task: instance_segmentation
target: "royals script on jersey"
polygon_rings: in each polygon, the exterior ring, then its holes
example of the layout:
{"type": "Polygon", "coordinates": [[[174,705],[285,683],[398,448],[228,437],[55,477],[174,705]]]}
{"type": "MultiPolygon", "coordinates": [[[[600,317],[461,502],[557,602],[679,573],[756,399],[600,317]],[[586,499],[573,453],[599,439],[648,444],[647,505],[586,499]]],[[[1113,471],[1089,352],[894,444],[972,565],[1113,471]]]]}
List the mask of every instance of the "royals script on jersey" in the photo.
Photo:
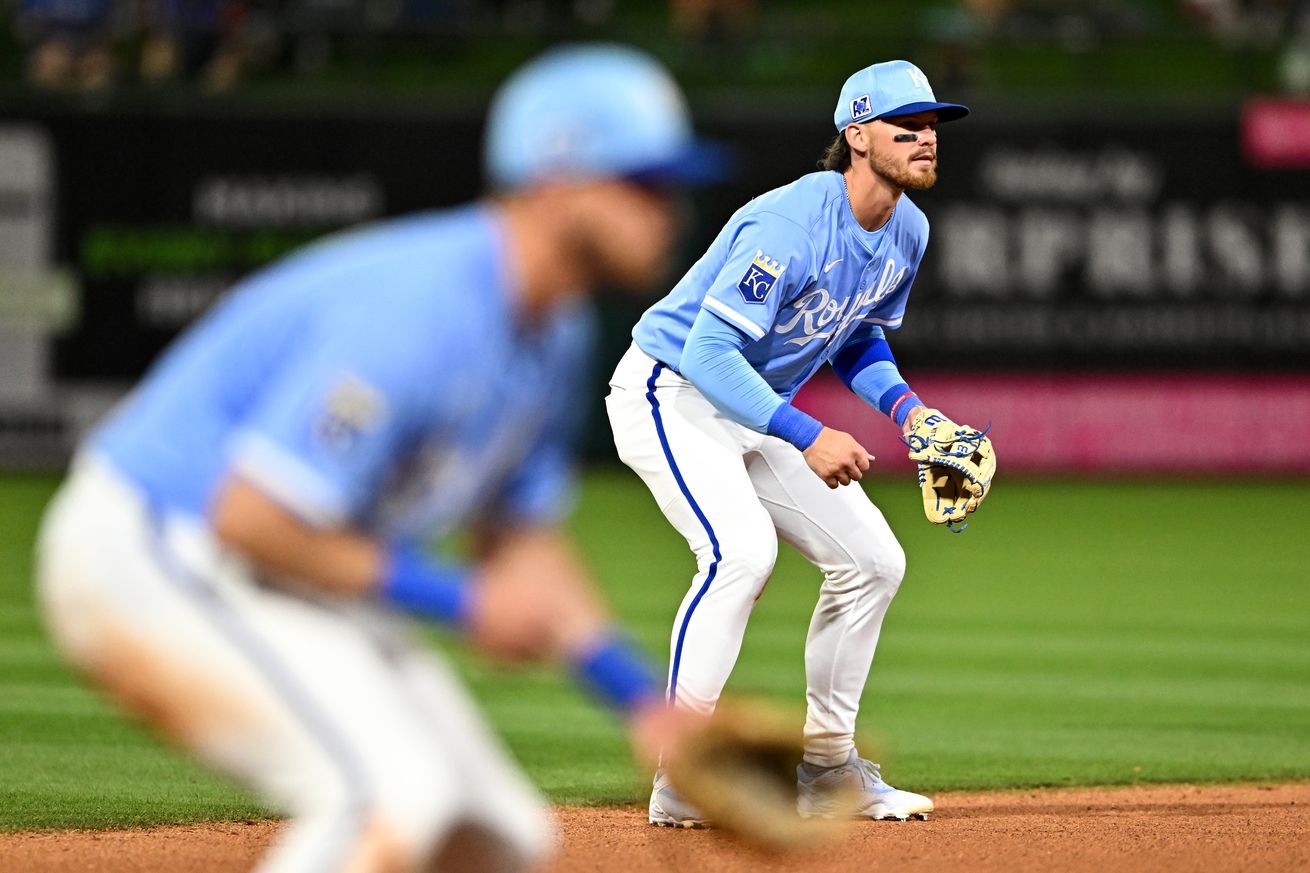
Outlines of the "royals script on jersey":
{"type": "Polygon", "coordinates": [[[634,328],[633,339],[644,352],[676,370],[693,320],[705,309],[752,339],[741,354],[786,401],[827,361],[845,345],[866,338],[872,327],[893,329],[901,325],[907,298],[928,241],[928,222],[920,209],[903,195],[885,226],[870,232],[858,225],[848,203],[843,175],[821,170],[753,199],[734,214],[705,253],[666,297],[649,309],[634,328]]]}

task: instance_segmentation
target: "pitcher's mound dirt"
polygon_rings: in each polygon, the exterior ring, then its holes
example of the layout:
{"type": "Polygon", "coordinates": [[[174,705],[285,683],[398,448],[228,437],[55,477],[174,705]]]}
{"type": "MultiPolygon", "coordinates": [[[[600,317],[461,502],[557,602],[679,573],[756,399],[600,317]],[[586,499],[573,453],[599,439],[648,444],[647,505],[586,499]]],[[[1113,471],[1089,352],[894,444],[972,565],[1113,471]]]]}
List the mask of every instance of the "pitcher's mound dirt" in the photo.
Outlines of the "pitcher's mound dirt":
{"type": "MultiPolygon", "coordinates": [[[[658,829],[646,824],[644,810],[635,808],[561,808],[558,812],[564,848],[549,873],[588,871],[630,873],[785,871],[792,873],[863,873],[876,869],[904,871],[1102,871],[1108,869],[1180,871],[1310,871],[1310,782],[1283,786],[1165,787],[1050,790],[980,794],[942,794],[936,798],[938,810],[928,822],[863,822],[856,825],[840,845],[802,856],[768,856],[743,847],[719,832],[658,829]]],[[[213,824],[125,831],[0,834],[0,871],[88,871],[92,873],[246,871],[277,833],[275,822],[213,824]]]]}

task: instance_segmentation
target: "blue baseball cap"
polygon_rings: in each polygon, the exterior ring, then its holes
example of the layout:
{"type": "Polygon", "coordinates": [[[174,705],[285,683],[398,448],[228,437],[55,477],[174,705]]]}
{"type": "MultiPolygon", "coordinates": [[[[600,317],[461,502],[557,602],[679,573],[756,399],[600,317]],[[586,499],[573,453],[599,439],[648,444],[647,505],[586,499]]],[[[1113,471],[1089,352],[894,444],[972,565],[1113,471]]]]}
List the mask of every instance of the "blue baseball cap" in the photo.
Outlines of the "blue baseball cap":
{"type": "Polygon", "coordinates": [[[853,123],[862,123],[881,118],[909,115],[930,110],[938,111],[938,120],[943,122],[957,120],[969,114],[970,110],[964,105],[937,102],[927,78],[915,65],[903,60],[894,60],[872,65],[857,72],[848,78],[842,88],[834,114],[836,129],[840,132],[853,123]]]}
{"type": "Polygon", "coordinates": [[[704,183],[723,177],[727,161],[722,148],[695,138],[684,96],[666,69],[650,56],[624,45],[597,44],[568,46],[549,50],[517,70],[499,89],[491,104],[484,141],[486,174],[493,187],[514,189],[553,179],[624,177],[651,183],[704,183]]]}

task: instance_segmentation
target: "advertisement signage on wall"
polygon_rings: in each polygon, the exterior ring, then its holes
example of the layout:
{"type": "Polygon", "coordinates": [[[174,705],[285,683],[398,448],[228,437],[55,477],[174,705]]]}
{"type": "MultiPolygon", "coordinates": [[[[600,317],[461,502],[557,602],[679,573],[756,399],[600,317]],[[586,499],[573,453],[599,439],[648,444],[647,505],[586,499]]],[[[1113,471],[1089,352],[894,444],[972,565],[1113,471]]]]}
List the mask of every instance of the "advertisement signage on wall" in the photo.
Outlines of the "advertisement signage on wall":
{"type": "MultiPolygon", "coordinates": [[[[941,129],[939,185],[912,195],[932,221],[931,241],[895,348],[916,364],[942,344],[969,355],[982,367],[1310,368],[1310,171],[1254,168],[1243,155],[1240,119],[1049,119],[1007,124],[981,114],[941,129]]],[[[356,117],[180,116],[146,113],[29,118],[53,144],[56,168],[58,257],[82,279],[83,324],[59,346],[58,369],[69,377],[134,376],[177,329],[205,308],[236,278],[319,235],[382,216],[461,202],[479,192],[479,117],[356,117]]],[[[713,125],[740,152],[738,178],[702,198],[702,223],[686,250],[692,258],[733,210],[748,198],[806,172],[828,134],[811,124],[765,121],[713,125]]]]}
{"type": "MultiPolygon", "coordinates": [[[[1310,372],[1310,170],[1288,165],[1255,165],[1240,117],[1078,116],[1008,119],[983,111],[940,130],[940,180],[934,190],[910,194],[932,221],[931,240],[901,329],[892,334],[893,347],[905,372],[1258,374],[1310,372]]],[[[63,381],[136,379],[177,332],[207,309],[240,277],[322,235],[382,217],[465,202],[481,191],[478,113],[412,115],[363,113],[171,112],[139,107],[131,112],[26,113],[9,121],[37,133],[50,155],[50,263],[74,278],[81,318],[53,345],[52,370],[63,381]]],[[[736,179],[696,196],[699,218],[670,281],[698,255],[732,212],[750,198],[810,171],[832,132],[818,119],[785,120],[734,115],[703,124],[738,152],[736,179]]],[[[609,303],[603,348],[618,355],[644,302],[609,303]]]]}
{"type": "Polygon", "coordinates": [[[941,186],[928,195],[933,231],[929,260],[903,333],[914,349],[928,348],[940,339],[989,365],[1027,367],[1304,368],[1310,365],[1310,174],[1303,171],[1261,171],[1250,166],[1242,156],[1235,122],[1188,122],[978,128],[952,143],[941,186]]]}

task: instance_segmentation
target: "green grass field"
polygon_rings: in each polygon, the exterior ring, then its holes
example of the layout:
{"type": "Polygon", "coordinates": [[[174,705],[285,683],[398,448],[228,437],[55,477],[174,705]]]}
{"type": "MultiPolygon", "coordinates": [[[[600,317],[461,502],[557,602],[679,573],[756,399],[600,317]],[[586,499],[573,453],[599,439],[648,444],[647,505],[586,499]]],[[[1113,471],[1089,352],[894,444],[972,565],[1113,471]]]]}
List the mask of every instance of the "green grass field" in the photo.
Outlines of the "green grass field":
{"type": "MultiPolygon", "coordinates": [[[[1299,505],[1306,483],[1238,482],[1163,483],[1002,481],[967,535],[953,536],[922,521],[915,491],[908,482],[880,480],[870,486],[910,554],[910,572],[888,618],[863,705],[863,727],[876,738],[889,780],[917,790],[1170,781],[1274,780],[1310,777],[1310,556],[1302,524],[1282,511],[1299,505]]],[[[41,508],[55,486],[47,477],[0,478],[0,829],[100,826],[260,816],[260,807],[238,790],[160,746],[77,681],[52,653],[37,622],[30,591],[30,546],[41,508]]],[[[525,768],[555,801],[570,803],[630,802],[644,796],[644,777],[630,765],[619,726],[550,670],[514,674],[460,655],[458,664],[525,768]]],[[[690,556],[635,479],[625,471],[603,470],[589,476],[574,529],[621,616],[638,639],[663,661],[671,619],[693,568],[690,556]]],[[[758,607],[730,688],[799,706],[803,699],[802,647],[819,578],[804,561],[786,550],[758,607]]]]}

